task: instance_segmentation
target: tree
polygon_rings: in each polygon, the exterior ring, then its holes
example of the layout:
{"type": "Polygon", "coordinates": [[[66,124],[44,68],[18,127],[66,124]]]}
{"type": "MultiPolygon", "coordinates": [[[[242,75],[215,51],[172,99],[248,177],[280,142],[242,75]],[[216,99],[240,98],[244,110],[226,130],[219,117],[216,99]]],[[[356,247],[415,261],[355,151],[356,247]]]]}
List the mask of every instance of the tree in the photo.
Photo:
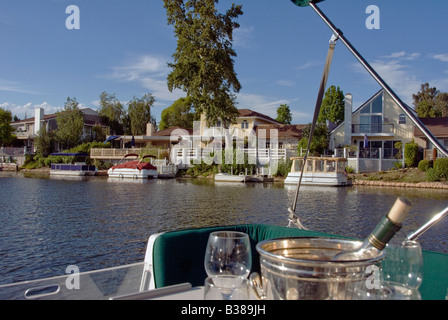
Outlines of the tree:
{"type": "Polygon", "coordinates": [[[14,138],[13,134],[14,130],[14,129],[11,125],[12,119],[12,115],[10,111],[9,110],[5,110],[2,108],[0,108],[0,146],[9,145],[13,142],[14,138]]]}
{"type": "MultiPolygon", "coordinates": [[[[328,146],[329,140],[329,134],[328,129],[325,123],[317,123],[315,127],[311,141],[310,150],[310,155],[318,156],[324,154],[328,146]]],[[[311,128],[311,123],[309,123],[303,130],[302,134],[302,138],[299,142],[297,149],[298,155],[302,151],[307,149],[308,146],[309,136],[311,128]]]]}
{"type": "Polygon", "coordinates": [[[184,97],[186,98],[181,98],[176,101],[169,107],[163,110],[161,114],[161,120],[159,125],[159,129],[162,130],[174,126],[179,126],[183,128],[192,129],[193,127],[193,121],[197,119],[197,116],[192,112],[193,106],[191,97],[184,97]]]}
{"type": "Polygon", "coordinates": [[[448,93],[446,92],[441,92],[443,93],[439,93],[436,97],[435,102],[437,112],[442,116],[440,117],[448,117],[448,93]]]}
{"type": "Polygon", "coordinates": [[[147,123],[155,123],[156,122],[154,118],[151,114],[151,108],[155,102],[155,98],[150,94],[146,94],[140,99],[135,97],[129,102],[128,107],[128,113],[130,121],[130,127],[132,135],[144,135],[146,131],[146,127],[147,123]]]}
{"type": "Polygon", "coordinates": [[[277,116],[276,120],[281,123],[286,124],[291,124],[292,118],[292,117],[289,106],[286,104],[282,104],[277,110],[277,116]]]}
{"type": "Polygon", "coordinates": [[[102,92],[100,95],[100,109],[99,113],[107,123],[111,130],[113,134],[123,134],[124,132],[122,121],[125,116],[125,112],[123,106],[120,101],[116,98],[115,94],[109,94],[106,92],[102,92]]]}
{"type": "Polygon", "coordinates": [[[345,108],[344,95],[342,90],[338,86],[337,88],[333,85],[326,90],[323,100],[317,122],[320,123],[324,123],[328,120],[336,124],[340,124],[344,119],[345,108]]]}
{"type": "Polygon", "coordinates": [[[200,114],[204,113],[209,123],[215,123],[218,119],[228,123],[233,123],[239,114],[235,104],[235,94],[241,89],[241,85],[234,70],[234,58],[236,54],[232,47],[233,37],[233,30],[240,26],[234,20],[243,13],[241,6],[233,4],[224,14],[218,13],[215,6],[219,0],[164,0],[164,6],[167,11],[168,24],[174,25],[174,32],[177,38],[177,47],[173,56],[174,62],[167,65],[173,69],[168,76],[168,87],[170,91],[174,89],[182,89],[191,98],[196,110],[200,114]]]}
{"type": "Polygon", "coordinates": [[[36,153],[46,157],[53,152],[53,146],[56,139],[54,131],[52,131],[48,132],[46,127],[44,126],[42,127],[41,127],[35,140],[35,143],[36,153]]]}
{"type": "Polygon", "coordinates": [[[59,142],[63,148],[68,149],[76,146],[82,142],[82,137],[84,125],[84,119],[82,111],[78,108],[78,103],[75,98],[68,97],[66,102],[64,106],[64,110],[56,112],[56,119],[58,127],[57,132],[57,138],[59,142]]]}
{"type": "Polygon", "coordinates": [[[426,83],[421,85],[420,91],[416,94],[412,95],[414,107],[417,112],[418,117],[424,118],[433,117],[444,117],[448,116],[448,93],[442,93],[434,87],[430,87],[428,83],[426,83]]]}

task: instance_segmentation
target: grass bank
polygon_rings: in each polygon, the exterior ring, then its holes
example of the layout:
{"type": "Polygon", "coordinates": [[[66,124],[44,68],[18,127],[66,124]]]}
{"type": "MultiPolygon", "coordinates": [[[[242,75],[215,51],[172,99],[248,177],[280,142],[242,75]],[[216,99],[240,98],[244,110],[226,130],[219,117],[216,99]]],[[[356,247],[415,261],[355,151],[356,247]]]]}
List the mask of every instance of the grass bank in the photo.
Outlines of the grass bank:
{"type": "Polygon", "coordinates": [[[417,168],[408,168],[404,169],[367,173],[349,174],[349,179],[351,179],[354,185],[388,186],[405,187],[439,188],[448,189],[448,181],[444,180],[435,182],[428,181],[428,177],[426,173],[417,168]]]}

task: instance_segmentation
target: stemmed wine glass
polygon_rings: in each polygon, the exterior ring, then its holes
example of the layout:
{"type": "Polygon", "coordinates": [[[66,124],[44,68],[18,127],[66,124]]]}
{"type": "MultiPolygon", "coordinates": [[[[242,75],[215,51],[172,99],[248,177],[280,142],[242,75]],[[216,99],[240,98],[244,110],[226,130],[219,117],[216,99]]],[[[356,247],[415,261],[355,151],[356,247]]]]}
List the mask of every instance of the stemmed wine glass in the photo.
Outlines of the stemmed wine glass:
{"type": "Polygon", "coordinates": [[[388,244],[386,248],[387,256],[383,263],[383,281],[392,289],[393,293],[392,298],[405,299],[420,299],[420,295],[418,290],[422,282],[422,272],[423,264],[422,251],[419,242],[406,239],[399,245],[392,245],[388,244]]]}
{"type": "Polygon", "coordinates": [[[386,247],[386,257],[382,262],[381,272],[378,277],[378,282],[372,287],[368,287],[363,285],[355,289],[353,299],[394,300],[420,300],[421,296],[418,290],[422,282],[422,274],[423,262],[421,246],[417,241],[406,239],[402,243],[394,244],[389,243],[386,247]]]}
{"type": "Polygon", "coordinates": [[[249,236],[245,233],[236,231],[218,231],[210,233],[205,254],[204,264],[207,275],[213,278],[215,286],[222,288],[221,292],[224,300],[230,300],[232,293],[232,287],[237,287],[241,285],[250,273],[252,262],[251,248],[249,236]]]}

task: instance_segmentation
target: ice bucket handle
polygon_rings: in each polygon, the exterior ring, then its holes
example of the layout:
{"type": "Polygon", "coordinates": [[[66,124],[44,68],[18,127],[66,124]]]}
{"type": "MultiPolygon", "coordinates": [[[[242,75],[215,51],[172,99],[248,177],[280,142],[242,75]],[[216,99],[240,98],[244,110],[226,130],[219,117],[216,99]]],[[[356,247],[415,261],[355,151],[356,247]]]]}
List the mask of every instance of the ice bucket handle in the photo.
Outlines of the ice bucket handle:
{"type": "Polygon", "coordinates": [[[264,289],[263,288],[262,279],[260,275],[256,272],[254,272],[250,275],[249,279],[250,281],[250,285],[255,295],[258,300],[266,300],[267,298],[267,296],[264,289]]]}

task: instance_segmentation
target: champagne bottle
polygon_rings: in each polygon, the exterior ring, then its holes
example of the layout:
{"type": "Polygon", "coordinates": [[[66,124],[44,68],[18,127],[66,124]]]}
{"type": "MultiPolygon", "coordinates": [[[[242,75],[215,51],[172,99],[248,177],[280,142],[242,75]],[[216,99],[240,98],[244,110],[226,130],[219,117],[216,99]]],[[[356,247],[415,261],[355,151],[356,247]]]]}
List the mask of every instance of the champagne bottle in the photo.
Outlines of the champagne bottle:
{"type": "Polygon", "coordinates": [[[388,214],[383,217],[368,237],[364,241],[358,249],[354,251],[344,251],[337,254],[333,257],[332,261],[357,260],[362,259],[367,252],[378,251],[382,251],[395,234],[401,229],[402,222],[410,211],[411,205],[406,199],[398,198],[391,209],[388,214]]]}

